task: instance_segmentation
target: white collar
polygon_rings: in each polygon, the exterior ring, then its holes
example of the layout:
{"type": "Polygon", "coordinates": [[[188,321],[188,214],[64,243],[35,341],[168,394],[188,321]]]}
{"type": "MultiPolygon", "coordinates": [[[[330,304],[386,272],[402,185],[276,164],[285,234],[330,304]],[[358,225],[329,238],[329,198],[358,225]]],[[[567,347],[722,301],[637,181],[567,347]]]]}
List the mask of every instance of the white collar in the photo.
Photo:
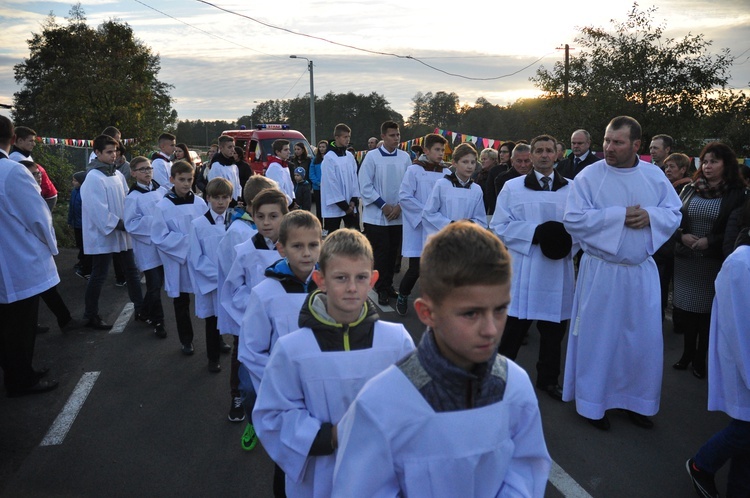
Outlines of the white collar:
{"type": "MultiPolygon", "coordinates": [[[[539,182],[541,186],[542,183],[542,179],[545,175],[542,174],[536,170],[533,170],[538,182],[539,182]]],[[[550,180],[550,187],[551,189],[551,185],[554,180],[554,174],[555,176],[554,169],[550,174],[549,176],[550,180]]]]}

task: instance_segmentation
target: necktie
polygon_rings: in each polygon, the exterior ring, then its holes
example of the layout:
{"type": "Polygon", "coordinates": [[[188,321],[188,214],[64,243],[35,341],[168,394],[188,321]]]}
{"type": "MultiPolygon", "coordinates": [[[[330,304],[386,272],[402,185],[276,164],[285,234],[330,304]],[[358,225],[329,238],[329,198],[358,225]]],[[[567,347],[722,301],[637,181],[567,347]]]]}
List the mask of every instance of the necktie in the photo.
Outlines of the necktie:
{"type": "Polygon", "coordinates": [[[544,176],[541,178],[542,184],[543,182],[542,190],[545,191],[550,191],[550,185],[551,179],[548,177],[544,176]]]}
{"type": "Polygon", "coordinates": [[[575,158],[574,159],[574,168],[577,169],[578,169],[579,165],[580,165],[581,159],[577,157],[575,158]]]}

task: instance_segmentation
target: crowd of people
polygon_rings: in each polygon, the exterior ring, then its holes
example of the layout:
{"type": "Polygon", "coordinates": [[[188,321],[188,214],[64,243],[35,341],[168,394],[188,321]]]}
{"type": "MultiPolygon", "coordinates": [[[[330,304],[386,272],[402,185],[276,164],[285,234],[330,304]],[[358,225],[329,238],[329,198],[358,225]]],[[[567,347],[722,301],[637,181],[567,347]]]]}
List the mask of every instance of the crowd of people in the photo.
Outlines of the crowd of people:
{"type": "Polygon", "coordinates": [[[528,374],[513,362],[533,323],[541,334],[534,386],[558,401],[574,401],[577,413],[598,430],[610,430],[609,410],[624,410],[632,424],[650,430],[660,405],[663,356],[662,326],[672,286],[674,331],[684,335],[685,350],[673,367],[709,380],[709,409],[727,411],[733,422],[687,462],[687,470],[700,496],[718,496],[712,475],[730,458],[729,495],[749,495],[750,389],[744,379],[748,366],[745,295],[750,267],[750,202],[735,153],[723,143],[708,143],[699,155],[701,168],[693,172],[689,156],[671,152],[675,142],[667,135],[655,135],[650,147],[653,164],[639,159],[643,131],[635,119],[620,115],[605,128],[602,161],[592,152],[590,132],[579,128],[572,133],[570,155],[555,137],[544,135],[479,151],[467,143],[456,146],[445,163],[446,138],[429,133],[417,158],[400,149],[399,124],[386,120],[359,165],[350,149],[351,128],[337,124],[331,141],[319,141],[311,158],[303,146],[276,139],[264,175],[254,175],[232,137],[221,135],[201,170],[195,168],[188,148],[167,132],[158,137],[158,153],[125,160],[118,129],[111,127],[95,139],[87,171],[74,174],[69,217],[79,248],[79,275],[87,279],[83,320],[73,318],[55,289],[59,279],[53,256],[58,252],[50,214],[54,197],[44,181],[44,170],[30,158],[35,132],[0,116],[0,223],[5,237],[0,246],[0,358],[9,397],[48,392],[59,384],[32,366],[40,296],[56,314],[60,328],[111,329],[99,312],[99,297],[112,260],[120,283],[127,286],[135,317],[159,338],[168,337],[161,289],[172,299],[179,346],[184,356],[196,353],[190,306],[204,323],[207,371],[221,372],[220,353],[231,353],[228,420],[246,423],[240,446],[250,452],[260,441],[275,463],[274,496],[372,496],[376,495],[483,496],[543,496],[551,464],[544,439],[537,399],[528,374]],[[367,293],[374,288],[379,306],[394,304],[399,316],[414,313],[427,329],[416,347],[403,325],[382,320],[367,293]],[[409,266],[395,289],[403,257],[409,266]],[[411,298],[418,280],[420,296],[411,298]]]}

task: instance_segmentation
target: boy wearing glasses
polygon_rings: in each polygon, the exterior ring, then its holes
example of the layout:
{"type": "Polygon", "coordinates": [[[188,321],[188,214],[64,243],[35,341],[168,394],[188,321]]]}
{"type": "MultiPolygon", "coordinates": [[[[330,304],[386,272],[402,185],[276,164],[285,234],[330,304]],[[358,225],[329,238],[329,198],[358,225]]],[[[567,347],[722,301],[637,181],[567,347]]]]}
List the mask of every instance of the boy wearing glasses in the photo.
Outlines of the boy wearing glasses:
{"type": "Polygon", "coordinates": [[[153,178],[153,169],[150,162],[146,157],[138,156],[131,161],[130,166],[131,175],[135,180],[130,189],[125,201],[124,221],[126,229],[132,238],[136,265],[143,272],[146,279],[146,290],[140,314],[136,318],[154,327],[154,334],[161,339],[167,337],[163,322],[164,316],[161,300],[161,291],[163,284],[163,266],[156,247],[151,238],[151,228],[155,206],[169,191],[165,187],[161,187],[153,178]]]}

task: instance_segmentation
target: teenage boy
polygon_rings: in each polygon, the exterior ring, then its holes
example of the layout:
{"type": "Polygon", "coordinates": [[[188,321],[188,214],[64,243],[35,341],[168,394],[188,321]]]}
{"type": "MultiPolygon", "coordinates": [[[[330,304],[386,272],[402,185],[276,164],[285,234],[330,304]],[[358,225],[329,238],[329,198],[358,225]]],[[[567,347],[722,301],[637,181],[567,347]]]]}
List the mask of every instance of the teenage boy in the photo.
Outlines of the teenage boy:
{"type": "Polygon", "coordinates": [[[169,181],[173,186],[170,192],[158,202],[154,211],[151,234],[153,242],[157,248],[164,268],[165,278],[165,290],[168,296],[172,297],[178,334],[181,344],[182,353],[186,355],[194,355],[193,338],[193,331],[190,313],[190,295],[193,291],[188,268],[187,259],[189,248],[189,236],[192,220],[204,215],[207,209],[205,202],[201,198],[194,195],[192,191],[194,168],[188,161],[180,160],[172,165],[169,181]]]}
{"type": "MultiPolygon", "coordinates": [[[[9,159],[19,162],[24,160],[29,161],[34,161],[31,154],[36,143],[36,132],[28,127],[22,126],[15,127],[15,142],[9,155],[9,159]]],[[[39,165],[37,166],[41,174],[41,194],[51,210],[55,207],[58,196],[58,192],[48,175],[45,169],[39,165]]]]}
{"type": "Polygon", "coordinates": [[[422,212],[436,182],[451,172],[443,161],[447,140],[439,134],[427,134],[424,140],[425,153],[416,160],[407,170],[402,181],[399,192],[399,204],[402,210],[403,222],[402,256],[409,258],[409,267],[401,281],[399,288],[396,306],[397,313],[402,316],[407,315],[408,305],[408,298],[419,277],[420,258],[426,237],[422,220],[422,212]]]}
{"type": "Polygon", "coordinates": [[[467,143],[459,145],[453,152],[452,159],[452,166],[455,171],[436,182],[426,203],[422,216],[425,238],[430,236],[449,224],[462,219],[467,219],[483,227],[487,228],[487,219],[483,201],[483,193],[481,187],[470,179],[476,167],[477,153],[475,148],[467,143]]]}
{"type": "MultiPolygon", "coordinates": [[[[306,297],[299,319],[300,328],[276,342],[265,370],[253,416],[264,448],[286,474],[285,487],[288,496],[331,496],[339,421],[356,394],[367,381],[412,351],[415,345],[403,325],[380,321],[373,303],[366,298],[379,276],[373,268],[373,253],[367,238],[356,230],[338,230],[326,238],[320,256],[320,269],[312,273],[319,290],[306,297]]],[[[364,466],[387,466],[387,460],[370,460],[365,452],[354,457],[364,466]]],[[[348,494],[348,496],[375,496],[371,492],[348,494]]]]}
{"type": "Polygon", "coordinates": [[[378,296],[378,304],[388,306],[391,297],[395,298],[399,296],[393,288],[393,275],[402,241],[402,226],[401,207],[399,203],[399,190],[406,171],[411,164],[410,156],[404,151],[398,149],[400,133],[398,124],[392,121],[385,121],[381,126],[382,145],[369,152],[365,157],[359,173],[359,184],[363,205],[363,214],[364,232],[372,246],[375,260],[375,268],[380,275],[374,289],[378,296]]]}
{"type": "Polygon", "coordinates": [[[39,194],[39,187],[27,169],[8,157],[14,133],[13,123],[6,116],[0,116],[0,231],[4,240],[0,247],[0,340],[0,366],[7,395],[11,397],[48,392],[58,387],[58,381],[42,379],[48,370],[34,371],[33,360],[38,311],[39,294],[55,286],[60,281],[53,256],[58,253],[51,213],[39,194]]]}
{"type": "Polygon", "coordinates": [[[347,228],[353,228],[358,229],[357,209],[360,193],[357,178],[357,164],[353,155],[347,149],[351,136],[351,130],[347,125],[339,123],[334,130],[334,140],[329,144],[321,166],[321,193],[322,215],[324,219],[324,230],[329,234],[339,228],[342,220],[347,228]]]}
{"type": "MultiPolygon", "coordinates": [[[[240,330],[252,288],[262,279],[265,268],[280,258],[276,247],[282,218],[288,211],[286,196],[274,186],[258,193],[252,200],[251,210],[257,231],[251,238],[235,247],[236,255],[220,291],[221,304],[228,314],[231,321],[238,324],[236,331],[235,350],[239,356],[239,345],[242,339],[240,330]]],[[[255,393],[251,383],[247,381],[245,390],[237,386],[238,396],[234,396],[236,386],[232,386],[233,396],[229,417],[231,422],[240,422],[246,418],[242,400],[251,407],[254,403],[255,393]]],[[[254,439],[254,431],[249,423],[243,437],[243,448],[251,449],[249,440],[254,439]]],[[[239,369],[239,357],[237,364],[239,369]]]]}
{"type": "Polygon", "coordinates": [[[89,163],[85,180],[80,189],[82,206],[83,242],[85,253],[92,256],[92,269],[85,293],[85,308],[84,319],[88,320],[86,326],[98,330],[109,330],[112,326],[104,322],[99,315],[99,300],[102,286],[107,276],[112,255],[117,254],[124,267],[129,296],[134,305],[136,318],[140,316],[143,299],[140,283],[140,276],[134,259],[130,236],[125,232],[124,217],[124,210],[127,187],[124,177],[114,166],[117,145],[117,140],[107,135],[100,135],[94,140],[93,147],[96,158],[89,163]]]}
{"type": "Polygon", "coordinates": [[[252,394],[257,392],[271,350],[279,337],[298,329],[299,313],[306,295],[317,287],[311,276],[319,258],[322,234],[322,227],[316,217],[308,212],[298,210],[285,215],[280,226],[277,246],[280,259],[268,266],[264,272],[264,276],[252,290],[241,328],[238,357],[241,363],[240,379],[242,391],[250,394],[245,405],[249,422],[241,441],[243,449],[251,450],[258,440],[252,422],[252,394]]]}
{"type": "Polygon", "coordinates": [[[232,193],[233,205],[237,201],[242,201],[241,197],[242,193],[239,176],[239,171],[234,158],[234,140],[231,136],[223,135],[218,138],[218,152],[212,156],[207,180],[209,181],[215,178],[224,178],[230,181],[233,186],[233,195],[232,193]]]}
{"type": "Polygon", "coordinates": [[[233,185],[225,178],[216,178],[207,183],[206,196],[210,209],[201,217],[192,220],[188,265],[195,296],[195,315],[205,320],[206,353],[208,360],[208,372],[217,373],[221,371],[219,357],[222,340],[217,324],[218,245],[226,230],[225,218],[233,192],[233,185]]]}
{"type": "Polygon", "coordinates": [[[253,175],[248,179],[243,190],[244,210],[235,209],[226,233],[219,243],[218,249],[217,282],[217,297],[218,301],[217,316],[217,326],[222,334],[229,334],[233,336],[234,347],[227,351],[222,340],[220,344],[221,352],[231,352],[230,391],[231,401],[228,418],[230,422],[240,422],[246,418],[239,389],[239,369],[240,365],[237,355],[239,344],[239,325],[230,315],[223,303],[223,289],[224,283],[236,256],[236,246],[249,239],[256,233],[257,229],[250,212],[254,197],[261,191],[267,188],[275,188],[275,182],[261,175],[253,175]]]}
{"type": "Polygon", "coordinates": [[[287,161],[290,155],[290,143],[288,140],[281,139],[273,141],[272,145],[273,155],[268,155],[268,166],[266,170],[265,176],[273,180],[277,183],[278,187],[289,198],[289,208],[293,210],[295,196],[294,189],[294,185],[292,181],[291,172],[287,161]]]}
{"type": "Polygon", "coordinates": [[[170,191],[153,180],[153,169],[148,159],[142,156],[134,157],[131,163],[131,174],[135,180],[130,189],[125,201],[124,218],[125,228],[132,238],[134,256],[138,269],[143,272],[146,280],[146,292],[144,296],[142,309],[139,319],[154,327],[154,335],[160,338],[165,338],[167,334],[164,325],[164,316],[161,295],[164,278],[164,270],[158,250],[151,237],[154,213],[157,203],[170,191]]]}
{"type": "Polygon", "coordinates": [[[507,251],[495,235],[473,223],[457,221],[429,239],[422,256],[421,294],[414,306],[420,320],[428,327],[416,351],[370,381],[359,393],[338,425],[339,448],[337,453],[333,497],[424,495],[435,497],[475,496],[544,496],[551,461],[545,444],[537,400],[527,374],[515,363],[497,354],[510,300],[511,263],[507,251]]]}
{"type": "Polygon", "coordinates": [[[158,141],[159,151],[152,156],[152,166],[154,170],[153,178],[158,184],[168,189],[172,188],[170,181],[172,163],[172,159],[175,149],[176,141],[176,137],[169,133],[164,133],[159,136],[158,141]]]}

